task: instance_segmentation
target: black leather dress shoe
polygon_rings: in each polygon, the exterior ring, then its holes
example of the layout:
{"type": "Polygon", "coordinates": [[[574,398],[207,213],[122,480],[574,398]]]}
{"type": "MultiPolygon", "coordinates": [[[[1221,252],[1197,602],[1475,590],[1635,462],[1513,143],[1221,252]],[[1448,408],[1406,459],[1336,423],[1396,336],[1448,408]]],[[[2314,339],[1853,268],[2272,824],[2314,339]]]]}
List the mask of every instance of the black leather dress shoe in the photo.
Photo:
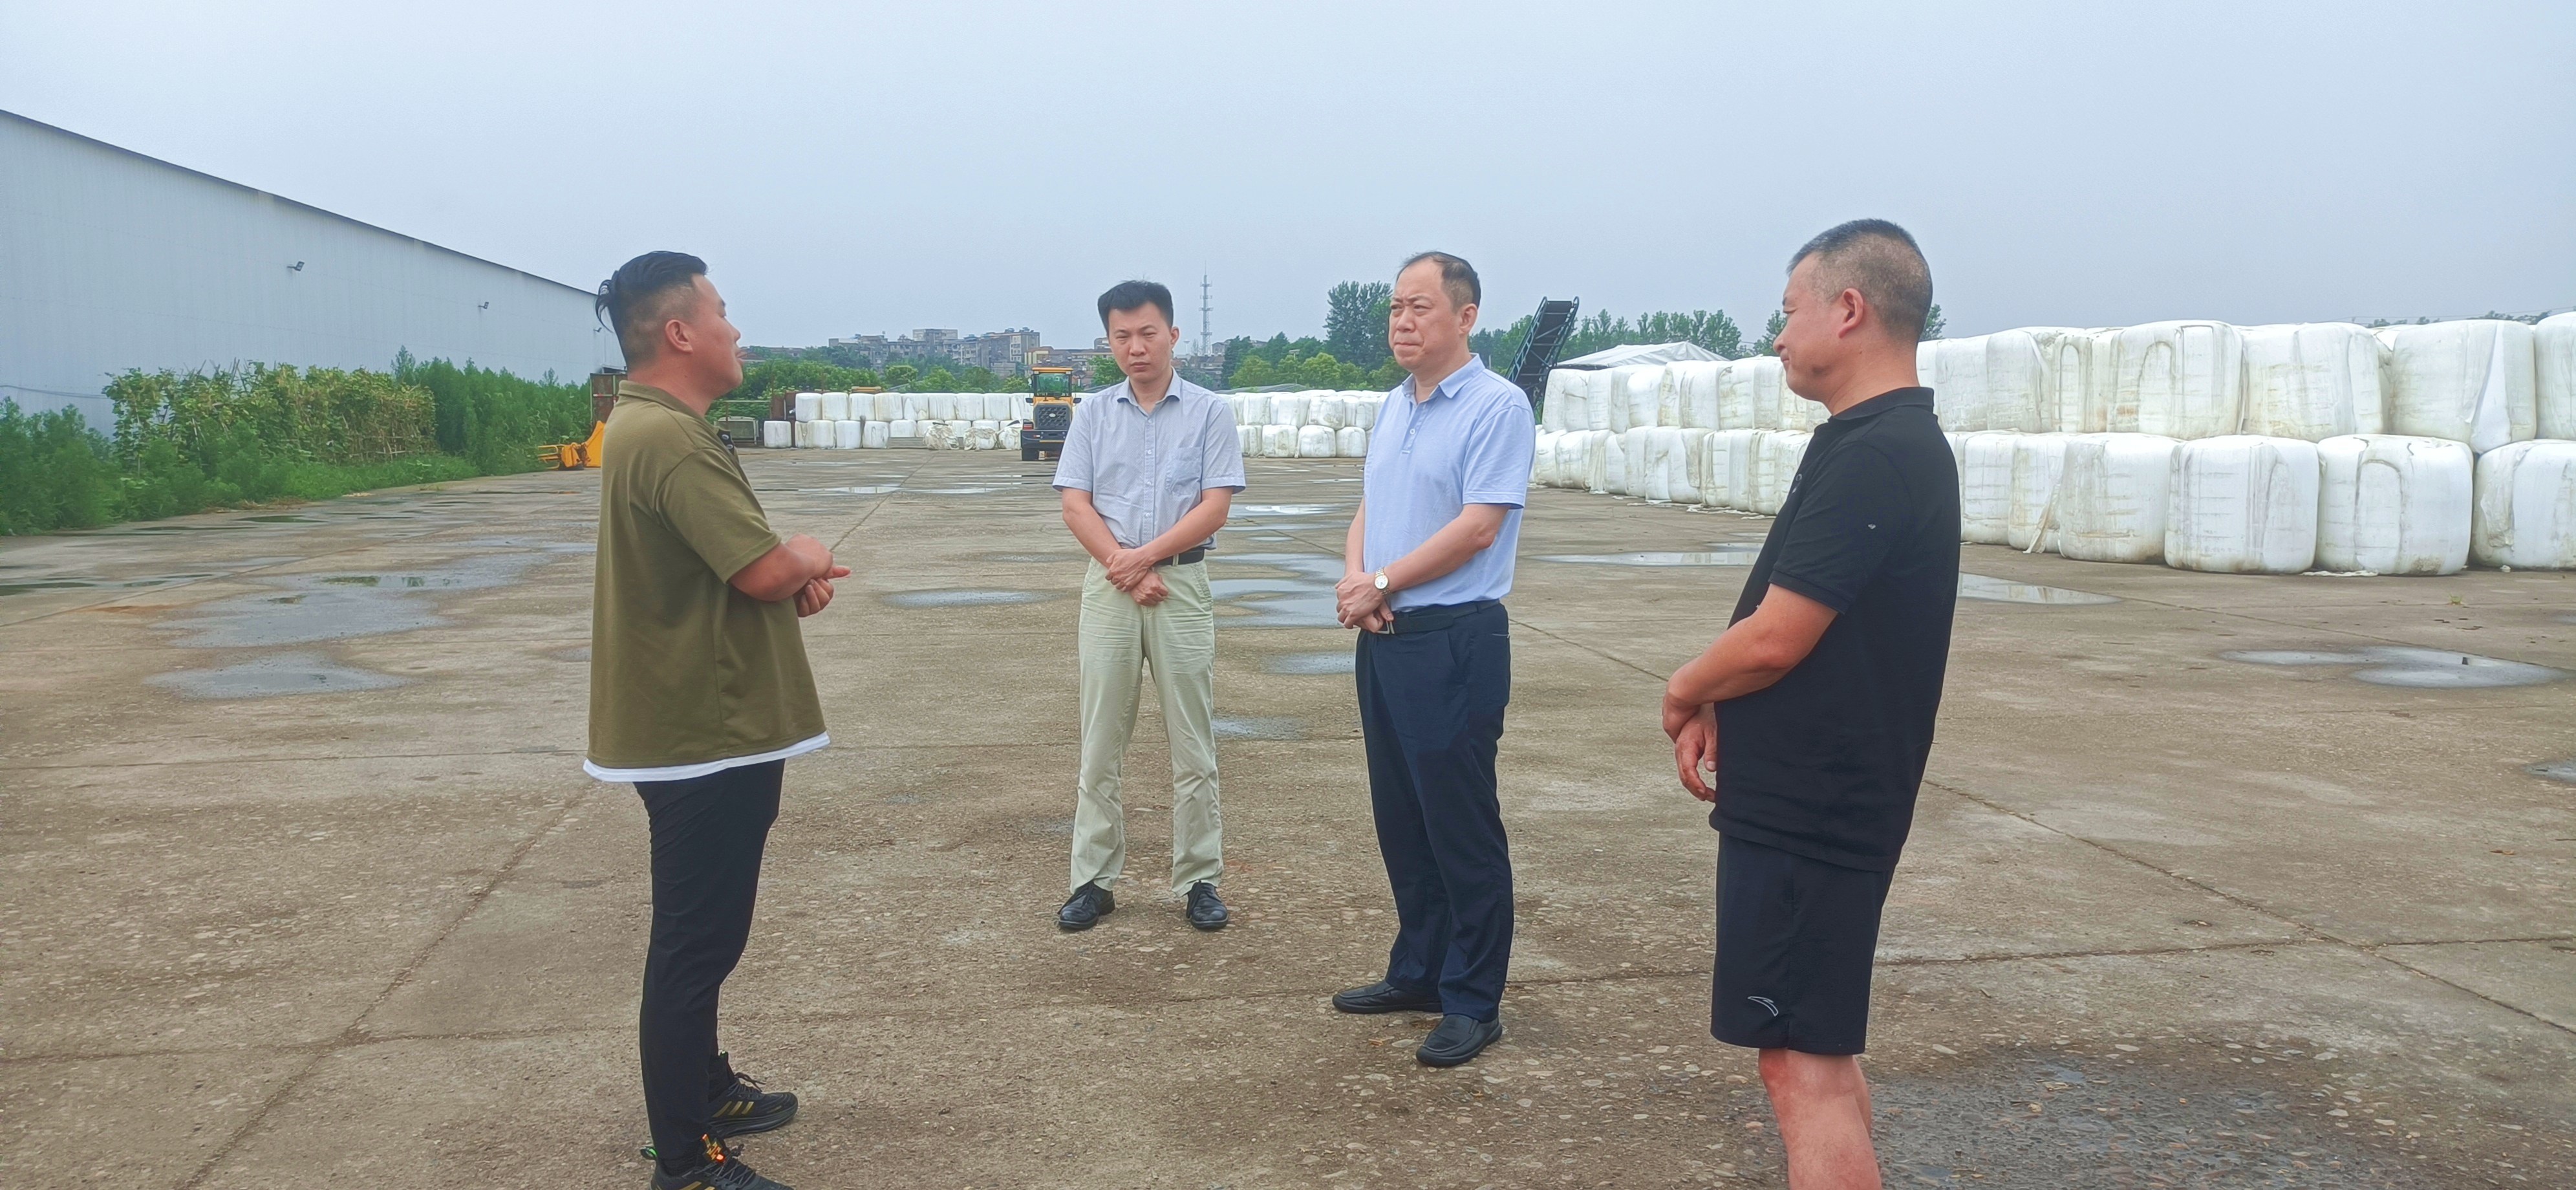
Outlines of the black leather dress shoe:
{"type": "Polygon", "coordinates": [[[1213,883],[1201,881],[1193,884],[1187,892],[1185,916],[1193,927],[1203,931],[1224,930],[1229,920],[1228,910],[1219,897],[1213,883]]]}
{"type": "Polygon", "coordinates": [[[1368,1014],[1404,1012],[1438,1012],[1441,1008],[1441,1002],[1436,992],[1419,992],[1401,988],[1386,980],[1374,984],[1337,993],[1331,999],[1332,1006],[1343,1013],[1368,1014]]]}
{"type": "Polygon", "coordinates": [[[1080,931],[1092,928],[1100,918],[1114,911],[1114,900],[1110,892],[1094,882],[1086,884],[1074,892],[1059,910],[1057,918],[1060,929],[1066,931],[1080,931]]]}
{"type": "Polygon", "coordinates": [[[1486,1047],[1503,1036],[1504,1028],[1500,1021],[1479,1022],[1459,1013],[1445,1016],[1417,1051],[1417,1058],[1422,1064],[1437,1067],[1450,1067],[1460,1065],[1474,1058],[1486,1047]]]}

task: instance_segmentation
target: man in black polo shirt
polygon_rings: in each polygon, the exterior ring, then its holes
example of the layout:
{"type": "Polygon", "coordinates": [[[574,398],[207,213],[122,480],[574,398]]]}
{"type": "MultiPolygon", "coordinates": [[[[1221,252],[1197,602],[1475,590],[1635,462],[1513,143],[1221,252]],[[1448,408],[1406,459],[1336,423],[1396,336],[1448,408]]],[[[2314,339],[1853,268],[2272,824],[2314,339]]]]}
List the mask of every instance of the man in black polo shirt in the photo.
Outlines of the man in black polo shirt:
{"type": "Polygon", "coordinates": [[[1793,1189],[1879,1187],[1867,1087],[1855,1057],[1864,1049],[1872,962],[1882,907],[1909,825],[1935,727],[1956,597],[1959,538],[1956,468],[1914,364],[1932,293],[1927,265],[1911,236],[1891,222],[1858,219],[1818,235],[1793,258],[1776,346],[1792,390],[1832,413],[1815,432],[1724,634],[1670,678],[1662,712],[1684,788],[1715,806],[1710,821],[1720,832],[1712,1035],[1759,1051],[1759,1069],[1779,1122],[1793,1189]]]}

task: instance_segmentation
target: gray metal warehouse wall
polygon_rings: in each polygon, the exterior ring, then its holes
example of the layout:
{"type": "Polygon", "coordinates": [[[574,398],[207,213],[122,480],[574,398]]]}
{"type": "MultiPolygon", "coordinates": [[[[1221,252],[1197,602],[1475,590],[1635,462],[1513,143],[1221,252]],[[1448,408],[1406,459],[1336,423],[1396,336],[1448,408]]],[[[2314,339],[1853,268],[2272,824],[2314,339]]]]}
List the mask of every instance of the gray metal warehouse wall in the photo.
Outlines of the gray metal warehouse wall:
{"type": "Polygon", "coordinates": [[[110,375],[131,368],[185,368],[243,361],[383,369],[406,347],[417,357],[470,361],[533,378],[549,371],[572,380],[617,357],[613,337],[598,328],[587,292],[0,111],[0,392],[28,409],[78,406],[97,429],[113,425],[101,389],[110,375]]]}

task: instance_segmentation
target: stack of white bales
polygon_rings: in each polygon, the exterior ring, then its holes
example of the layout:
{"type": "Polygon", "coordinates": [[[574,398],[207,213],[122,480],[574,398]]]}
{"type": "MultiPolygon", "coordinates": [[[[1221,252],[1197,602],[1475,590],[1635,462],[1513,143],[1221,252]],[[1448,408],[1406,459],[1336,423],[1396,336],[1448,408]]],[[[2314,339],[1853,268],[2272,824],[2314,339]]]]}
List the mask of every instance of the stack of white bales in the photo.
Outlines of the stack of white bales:
{"type": "Polygon", "coordinates": [[[1029,397],[1018,393],[797,393],[792,401],[792,423],[767,422],[763,427],[763,445],[833,449],[884,448],[895,445],[963,449],[1018,449],[1017,424],[1029,416],[1029,397]]]}
{"type": "Polygon", "coordinates": [[[1543,397],[1534,483],[1689,505],[1776,513],[1804,448],[1808,431],[1824,419],[1822,407],[1788,392],[1777,358],[1758,357],[1734,361],[1697,361],[1597,369],[1554,369],[1543,397]]]}
{"type": "MultiPolygon", "coordinates": [[[[2576,568],[2576,313],[2529,325],[2491,319],[2371,329],[2340,323],[2244,327],[2202,320],[2113,328],[2027,328],[1921,345],[1917,365],[1936,402],[1961,478],[1962,539],[2102,561],[2151,562],[2222,572],[2294,573],[2317,567],[2388,574],[2451,573],[2469,562],[2530,568],[2576,568]]],[[[1551,372],[1534,471],[1538,483],[1764,513],[1776,512],[1821,406],[1787,393],[1776,359],[1551,372]]]]}
{"type": "Polygon", "coordinates": [[[1245,457],[1296,458],[1365,458],[1369,433],[1386,394],[1375,392],[1307,390],[1287,393],[1238,393],[1225,396],[1234,409],[1240,443],[1245,457]]]}

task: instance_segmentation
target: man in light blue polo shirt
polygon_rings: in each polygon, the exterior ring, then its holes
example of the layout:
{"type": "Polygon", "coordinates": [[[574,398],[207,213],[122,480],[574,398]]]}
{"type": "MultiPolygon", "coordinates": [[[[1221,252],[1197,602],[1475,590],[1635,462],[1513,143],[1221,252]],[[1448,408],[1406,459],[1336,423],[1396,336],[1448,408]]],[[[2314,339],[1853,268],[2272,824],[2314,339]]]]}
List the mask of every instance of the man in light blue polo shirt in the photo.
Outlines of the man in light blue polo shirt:
{"type": "Polygon", "coordinates": [[[1111,890],[1124,871],[1125,838],[1121,788],[1123,757],[1134,728],[1142,671],[1150,666],[1169,738],[1173,776],[1173,888],[1184,895],[1184,917],[1199,930],[1221,930],[1228,916],[1215,888],[1222,871],[1221,820],[1213,714],[1214,610],[1203,557],[1227,518],[1232,495],[1246,485],[1233,408],[1221,398],[1176,376],[1172,358],[1177,336],[1170,291],[1159,283],[1128,281],[1111,288],[1098,302],[1108,342],[1127,379],[1077,405],[1054,480],[1068,527],[1092,558],[1086,575],[1078,632],[1081,745],[1071,864],[1071,895],[1057,913],[1061,930],[1085,930],[1115,908],[1111,890]]]}
{"type": "Polygon", "coordinates": [[[1433,1067],[1463,1064],[1503,1034],[1497,1011],[1507,971],[1514,922],[1510,860],[1499,808],[1495,757],[1510,688],[1508,620],[1501,601],[1509,590],[1537,432],[1527,394],[1489,369],[1468,348],[1482,292],[1472,266],[1446,253],[1422,253],[1400,271],[1389,310],[1389,347],[1411,376],[1387,396],[1370,439],[1362,506],[1345,543],[1347,573],[1337,589],[1341,622],[1360,630],[1355,669],[1375,823],[1400,923],[1383,981],[1333,996],[1334,1007],[1347,1013],[1438,1012],[1443,1018],[1416,1053],[1433,1067]]]}

